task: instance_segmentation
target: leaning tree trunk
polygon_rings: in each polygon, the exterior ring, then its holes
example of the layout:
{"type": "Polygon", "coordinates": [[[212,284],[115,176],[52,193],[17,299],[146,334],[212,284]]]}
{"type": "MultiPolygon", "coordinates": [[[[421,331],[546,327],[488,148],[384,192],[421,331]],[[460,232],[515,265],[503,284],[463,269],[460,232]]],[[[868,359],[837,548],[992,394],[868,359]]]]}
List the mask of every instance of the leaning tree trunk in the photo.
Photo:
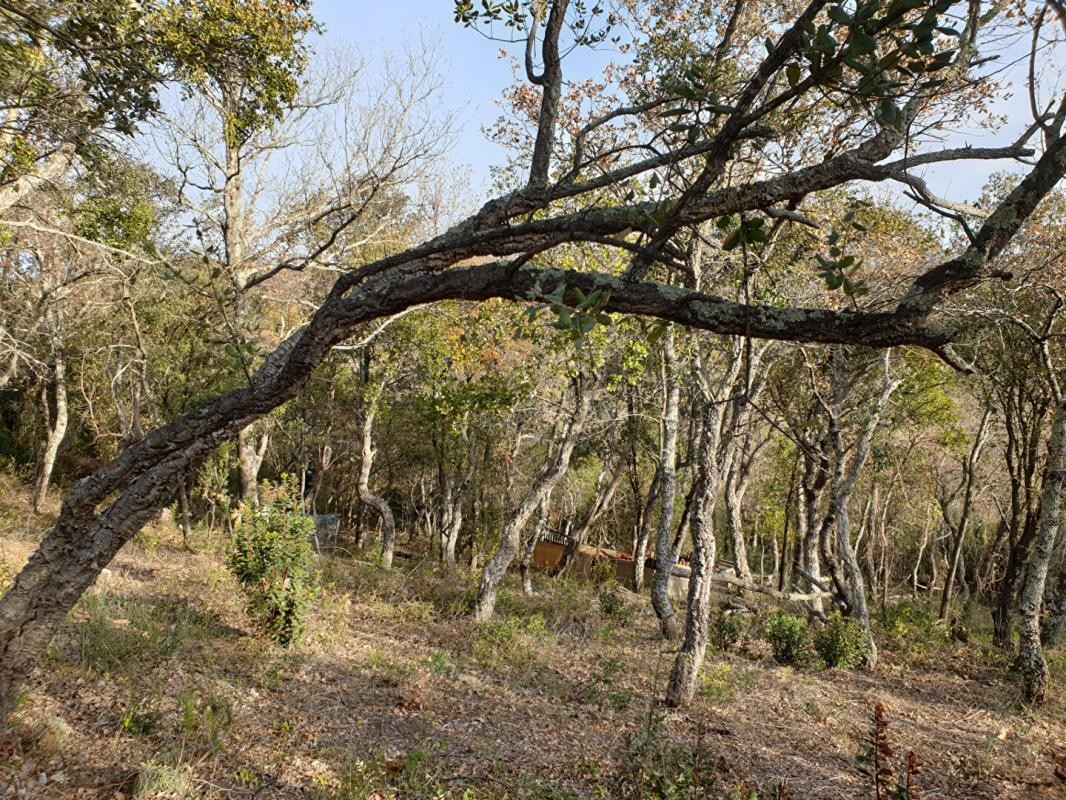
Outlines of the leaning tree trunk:
{"type": "Polygon", "coordinates": [[[679,415],[680,384],[678,378],[673,328],[669,328],[663,341],[664,387],[666,395],[663,419],[663,435],[660,462],[660,513],[656,543],[656,569],[651,595],[652,605],[659,619],[663,637],[670,640],[678,638],[680,631],[675,611],[669,598],[669,585],[677,558],[673,545],[673,525],[676,488],[676,461],[679,415]]]}
{"type": "Polygon", "coordinates": [[[568,469],[571,457],[591,407],[591,387],[581,385],[585,382],[580,378],[574,381],[575,409],[563,428],[555,455],[549,458],[527,494],[503,529],[499,548],[482,571],[472,616],[477,621],[487,621],[494,613],[499,585],[520,548],[522,532],[537,508],[549,494],[568,469]]]}
{"type": "Polygon", "coordinates": [[[647,549],[655,504],[655,500],[658,494],[661,470],[657,467],[654,474],[642,512],[636,533],[633,556],[634,564],[634,572],[633,589],[638,595],[644,592],[644,576],[647,558],[647,549]]]}
{"type": "Polygon", "coordinates": [[[727,479],[724,495],[728,530],[732,539],[734,562],[734,570],[737,577],[746,582],[753,582],[752,574],[748,559],[747,548],[743,529],[742,506],[748,483],[747,477],[739,474],[741,468],[738,457],[735,461],[727,479]]]}
{"type": "Polygon", "coordinates": [[[607,470],[602,471],[597,483],[597,489],[590,508],[578,528],[570,533],[560,561],[558,574],[562,574],[567,568],[581,547],[589,541],[590,534],[609,507],[622,480],[625,463],[619,460],[608,482],[604,483],[603,479],[608,475],[607,470]]]}
{"type": "Polygon", "coordinates": [[[396,533],[394,516],[388,503],[384,497],[371,491],[369,487],[369,480],[376,452],[372,444],[373,423],[376,413],[382,385],[370,401],[364,422],[362,439],[361,460],[358,489],[361,502],[375,509],[380,516],[382,524],[382,543],[381,558],[383,566],[391,570],[394,556],[396,533]]]}
{"type": "MultiPolygon", "coordinates": [[[[718,388],[711,392],[705,391],[706,404],[699,438],[698,473],[696,480],[699,485],[691,525],[693,552],[687,599],[683,641],[672,668],[666,694],[666,703],[673,707],[686,705],[693,700],[708,642],[710,611],[710,587],[715,580],[714,571],[716,544],[713,528],[714,510],[723,478],[738,451],[736,432],[748,409],[746,390],[750,387],[749,376],[741,372],[741,359],[736,359],[718,388]]],[[[756,585],[749,580],[720,576],[724,583],[741,584],[744,589],[755,589],[756,585]]]]}
{"type": "Polygon", "coordinates": [[[983,413],[974,442],[964,465],[962,505],[957,523],[951,524],[946,501],[941,503],[944,520],[954,528],[954,539],[940,604],[938,618],[945,621],[949,612],[966,534],[970,525],[970,519],[972,511],[977,465],[989,430],[988,425],[991,415],[991,405],[983,413]]]}
{"type": "Polygon", "coordinates": [[[51,405],[48,389],[48,381],[43,382],[40,395],[40,402],[45,432],[38,467],[38,473],[32,500],[32,506],[35,513],[40,513],[47,495],[59,448],[64,438],[68,424],[68,409],[65,366],[64,358],[60,347],[55,347],[51,380],[54,398],[54,415],[51,405]]]}
{"type": "Polygon", "coordinates": [[[870,618],[862,572],[850,540],[848,503],[869,455],[872,438],[879,424],[886,404],[902,381],[891,377],[890,370],[891,350],[885,350],[882,359],[884,376],[882,387],[872,410],[859,433],[850,458],[846,460],[840,425],[843,415],[843,406],[847,384],[840,371],[844,357],[843,351],[837,349],[834,354],[834,380],[836,384],[832,404],[828,407],[829,429],[835,460],[832,487],[832,506],[836,535],[837,554],[841,562],[846,583],[846,597],[850,615],[861,624],[867,636],[868,650],[864,663],[871,668],[877,665],[878,655],[870,618]]]}
{"type": "Polygon", "coordinates": [[[542,501],[539,507],[534,528],[526,544],[520,564],[520,571],[523,587],[523,593],[528,597],[532,597],[534,593],[532,578],[532,567],[535,550],[542,537],[547,525],[548,512],[550,503],[550,492],[542,501]]]}
{"type": "Polygon", "coordinates": [[[1019,651],[1015,666],[1022,679],[1024,695],[1030,703],[1041,704],[1046,700],[1049,672],[1041,644],[1040,613],[1050,563],[1061,524],[1062,505],[1066,483],[1066,400],[1060,399],[1056,405],[1047,447],[1047,459],[1041,496],[1039,520],[1033,548],[1026,567],[1026,575],[1019,602],[1019,651]]]}

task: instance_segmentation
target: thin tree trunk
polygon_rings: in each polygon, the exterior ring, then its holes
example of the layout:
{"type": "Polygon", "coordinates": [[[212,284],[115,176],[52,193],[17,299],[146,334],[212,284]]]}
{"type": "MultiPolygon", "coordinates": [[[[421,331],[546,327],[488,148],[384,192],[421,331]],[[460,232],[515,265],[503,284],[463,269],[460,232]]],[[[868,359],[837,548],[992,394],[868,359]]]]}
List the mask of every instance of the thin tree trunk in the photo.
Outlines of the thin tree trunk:
{"type": "Polygon", "coordinates": [[[482,570],[473,615],[475,621],[487,621],[494,614],[499,585],[520,548],[522,532],[537,508],[568,470],[572,454],[591,407],[592,387],[584,385],[587,381],[579,377],[574,382],[575,410],[564,426],[556,452],[546,463],[527,494],[503,529],[499,548],[482,570]]]}
{"type": "Polygon", "coordinates": [[[254,508],[259,504],[258,486],[259,476],[269,442],[269,434],[264,433],[257,438],[253,426],[249,426],[238,433],[238,450],[241,500],[254,508]]]}
{"type": "Polygon", "coordinates": [[[358,488],[360,500],[377,511],[380,516],[382,524],[382,541],[381,558],[383,566],[387,569],[391,569],[394,555],[396,533],[394,516],[388,503],[382,496],[371,491],[369,487],[369,480],[376,452],[372,444],[373,424],[377,409],[377,404],[384,385],[382,383],[369,401],[363,426],[360,470],[358,488]]]}
{"type": "Polygon", "coordinates": [[[50,402],[47,381],[43,383],[40,396],[42,415],[46,434],[43,441],[39,460],[38,473],[32,500],[32,506],[35,513],[40,513],[47,495],[58,451],[66,432],[68,424],[68,409],[65,362],[61,346],[53,346],[53,364],[51,374],[54,402],[54,415],[50,402]]]}
{"type": "MultiPolygon", "coordinates": [[[[990,404],[983,413],[974,442],[964,465],[962,505],[958,521],[952,525],[954,529],[954,540],[939,609],[939,620],[946,620],[949,611],[966,534],[969,527],[972,509],[977,465],[987,436],[988,426],[992,408],[990,404]]],[[[943,514],[945,521],[950,523],[947,507],[943,504],[943,514]]]]}
{"type": "Polygon", "coordinates": [[[647,558],[647,548],[650,537],[651,524],[654,514],[655,502],[657,497],[661,475],[661,469],[657,467],[654,474],[643,509],[634,547],[633,557],[634,561],[634,577],[633,588],[636,593],[641,594],[644,590],[644,576],[647,558]]]}
{"type": "Polygon", "coordinates": [[[1047,446],[1047,458],[1040,502],[1039,520],[1033,548],[1026,567],[1026,575],[1019,602],[1019,651],[1015,666],[1022,679],[1023,691],[1028,703],[1041,704],[1045,701],[1049,678],[1049,672],[1041,644],[1040,613],[1050,564],[1060,527],[1066,477],[1066,400],[1060,399],[1056,405],[1047,446]]]}
{"type": "MultiPolygon", "coordinates": [[[[865,660],[867,667],[875,667],[879,658],[873,634],[862,573],[850,540],[848,502],[868,457],[873,435],[880,421],[885,405],[901,381],[891,377],[889,369],[891,350],[885,350],[882,360],[884,373],[883,385],[874,407],[862,428],[854,445],[850,460],[846,460],[840,424],[843,414],[843,403],[846,383],[838,373],[834,376],[837,383],[832,404],[829,409],[830,435],[834,451],[833,505],[837,550],[847,583],[847,598],[850,615],[861,624],[867,636],[868,652],[865,660]]],[[[837,349],[834,367],[838,370],[844,353],[837,349]]]]}
{"type": "Polygon", "coordinates": [[[734,570],[737,577],[746,582],[752,582],[752,574],[749,564],[742,517],[742,504],[748,485],[747,477],[738,476],[740,465],[735,463],[727,478],[724,494],[727,522],[727,527],[732,541],[734,561],[734,570]]]}
{"type": "Polygon", "coordinates": [[[669,585],[677,557],[672,541],[675,497],[676,491],[676,467],[680,387],[677,372],[677,362],[674,344],[674,333],[672,327],[667,330],[663,343],[663,356],[665,403],[663,419],[663,436],[660,459],[661,476],[659,501],[660,513],[656,544],[656,569],[651,595],[652,605],[659,619],[662,636],[669,640],[679,638],[680,631],[675,611],[669,598],[669,585]]]}
{"type": "Polygon", "coordinates": [[[567,568],[581,546],[587,543],[590,534],[600,519],[609,507],[614,496],[622,481],[624,473],[624,462],[619,460],[608,481],[603,480],[608,474],[606,469],[602,472],[597,482],[597,490],[588,512],[576,530],[570,533],[559,564],[559,575],[567,568]]]}
{"type": "Polygon", "coordinates": [[[520,571],[524,593],[528,598],[534,595],[532,580],[532,565],[534,553],[537,545],[540,541],[546,528],[550,499],[550,492],[542,501],[539,507],[533,530],[527,542],[520,564],[520,571]]]}

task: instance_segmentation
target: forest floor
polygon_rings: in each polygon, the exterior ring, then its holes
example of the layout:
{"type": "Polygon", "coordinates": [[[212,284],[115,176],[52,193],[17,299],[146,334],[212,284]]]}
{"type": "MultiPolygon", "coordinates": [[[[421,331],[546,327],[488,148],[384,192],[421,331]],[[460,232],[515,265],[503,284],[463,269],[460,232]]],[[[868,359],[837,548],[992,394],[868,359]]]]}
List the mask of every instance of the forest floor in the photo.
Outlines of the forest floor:
{"type": "MultiPolygon", "coordinates": [[[[284,652],[257,635],[220,557],[221,536],[201,534],[187,552],[174,529],[159,523],[136,537],[74,611],[20,701],[15,735],[0,744],[0,798],[312,798],[561,798],[580,797],[865,798],[874,796],[859,762],[871,736],[874,705],[883,703],[896,764],[912,749],[925,765],[919,780],[923,798],[1066,798],[1066,784],[1054,772],[1066,755],[1066,652],[1051,653],[1056,685],[1049,705],[1037,711],[1023,706],[1004,657],[976,630],[966,645],[953,642],[917,617],[897,614],[881,625],[882,663],[874,672],[781,667],[774,663],[754,621],[733,652],[708,654],[696,703],[682,712],[657,708],[671,660],[647,604],[631,595],[622,603],[604,602],[588,584],[542,579],[538,596],[528,599],[509,586],[497,620],[479,626],[462,617],[472,583],[439,578],[427,563],[402,560],[391,573],[340,552],[321,557],[322,589],[304,645],[284,652]]],[[[48,520],[34,519],[9,494],[0,508],[0,587],[21,566],[48,520]]]]}

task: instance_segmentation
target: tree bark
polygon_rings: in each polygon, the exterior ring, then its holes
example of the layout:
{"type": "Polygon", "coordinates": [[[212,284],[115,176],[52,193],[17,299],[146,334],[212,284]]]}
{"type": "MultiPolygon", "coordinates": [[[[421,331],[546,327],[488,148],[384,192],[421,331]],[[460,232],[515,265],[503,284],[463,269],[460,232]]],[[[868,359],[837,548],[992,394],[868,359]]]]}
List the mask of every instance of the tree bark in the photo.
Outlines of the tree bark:
{"type": "Polygon", "coordinates": [[[865,661],[868,667],[876,667],[878,654],[871,623],[862,573],[850,540],[849,516],[848,502],[868,457],[873,435],[880,422],[884,407],[902,381],[891,377],[889,369],[891,350],[885,350],[882,359],[884,375],[883,384],[875,405],[861,429],[854,445],[850,459],[846,459],[841,428],[844,398],[847,384],[841,372],[844,354],[838,350],[834,359],[834,398],[829,410],[830,436],[834,451],[834,469],[832,485],[832,500],[836,533],[837,554],[842,564],[846,585],[849,614],[861,624],[867,636],[868,651],[865,661]]]}
{"type": "MultiPolygon", "coordinates": [[[[729,301],[717,296],[643,280],[626,281],[597,271],[559,270],[532,265],[525,256],[576,241],[597,241],[633,230],[653,234],[664,226],[646,203],[583,208],[554,216],[530,214],[552,202],[622,180],[618,172],[584,182],[573,181],[521,199],[515,192],[488,203],[468,219],[428,242],[341,273],[308,324],[289,336],[240,387],[208,401],[121,451],[111,462],[77,483],[66,495],[59,518],[0,601],[0,718],[5,720],[20,687],[44,651],[58,625],[123,544],[176,497],[181,473],[198,467],[217,446],[298,393],[318,363],[361,324],[418,305],[453,299],[472,301],[501,298],[524,302],[543,296],[544,287],[566,285],[565,301],[576,300],[576,292],[605,291],[604,312],[647,315],[725,335],[752,336],[781,340],[890,346],[908,344],[940,349],[954,334],[930,315],[942,299],[988,278],[991,261],[1006,247],[1026,219],[1066,172],[1066,138],[1058,137],[1044,150],[1030,171],[989,216],[966,251],[919,275],[894,310],[874,311],[784,307],[729,301]]],[[[900,165],[876,163],[888,157],[901,139],[880,135],[859,148],[830,158],[820,164],[742,186],[710,190],[676,206],[670,225],[696,224],[723,215],[758,209],[857,179],[884,181],[899,175],[900,165]]]]}
{"type": "Polygon", "coordinates": [[[647,558],[647,548],[650,537],[651,524],[654,516],[655,501],[659,493],[660,474],[661,470],[658,466],[654,473],[638,526],[633,555],[634,561],[634,581],[633,588],[636,593],[641,594],[644,590],[644,576],[647,558]]]}
{"type": "Polygon", "coordinates": [[[32,506],[35,513],[40,513],[47,495],[59,448],[65,436],[68,424],[69,413],[68,409],[65,360],[62,351],[62,346],[53,343],[53,361],[50,380],[42,383],[40,398],[41,411],[45,434],[38,462],[38,472],[32,499],[32,506]],[[54,404],[54,414],[49,396],[48,387],[49,381],[52,385],[54,404]]]}
{"type": "Polygon", "coordinates": [[[257,507],[259,503],[258,485],[259,475],[269,443],[269,434],[263,433],[260,437],[256,437],[253,426],[249,426],[238,433],[238,448],[241,501],[253,507],[257,507]]]}
{"type": "Polygon", "coordinates": [[[579,376],[574,382],[575,404],[574,411],[564,425],[556,452],[549,457],[527,494],[503,529],[499,548],[483,569],[479,582],[478,592],[473,611],[473,618],[477,621],[487,621],[494,613],[499,585],[519,550],[522,532],[534,512],[568,470],[572,454],[591,407],[592,386],[585,385],[588,380],[579,376]]]}
{"type": "Polygon", "coordinates": [[[361,502],[375,509],[381,518],[382,526],[382,537],[381,560],[385,569],[392,569],[394,555],[396,532],[394,516],[390,506],[383,496],[371,491],[369,487],[369,480],[376,452],[372,443],[373,424],[377,410],[377,406],[384,384],[380,384],[369,401],[364,422],[362,436],[361,459],[358,488],[361,502]]]}
{"type": "Polygon", "coordinates": [[[954,529],[954,540],[939,609],[939,620],[946,620],[949,611],[966,534],[969,527],[972,510],[977,465],[987,436],[988,424],[991,414],[991,405],[988,405],[983,414],[974,441],[964,465],[963,487],[961,503],[960,516],[957,522],[951,523],[945,502],[941,504],[944,518],[954,529]]]}
{"type": "Polygon", "coordinates": [[[1026,701],[1040,705],[1045,701],[1049,678],[1049,672],[1041,644],[1040,613],[1050,564],[1061,523],[1062,506],[1066,484],[1066,400],[1060,400],[1056,403],[1047,449],[1047,458],[1040,502],[1040,513],[1033,549],[1026,567],[1026,575],[1019,602],[1019,650],[1015,666],[1021,677],[1026,701]]]}
{"type": "Polygon", "coordinates": [[[550,501],[550,492],[542,501],[539,507],[533,530],[527,541],[520,564],[520,571],[523,587],[523,593],[528,597],[532,597],[534,593],[532,581],[532,565],[534,553],[537,545],[540,541],[546,528],[550,501]]]}
{"type": "Polygon", "coordinates": [[[698,684],[698,679],[708,643],[710,610],[710,594],[716,547],[713,525],[713,511],[719,482],[713,473],[716,466],[711,453],[711,461],[700,477],[702,488],[696,510],[693,516],[691,528],[693,550],[687,600],[683,643],[673,664],[666,692],[666,705],[673,707],[686,706],[693,700],[698,684]]]}
{"type": "Polygon", "coordinates": [[[673,545],[673,527],[676,486],[676,468],[680,389],[673,331],[671,326],[663,339],[663,365],[665,401],[663,419],[663,435],[660,459],[660,492],[659,496],[660,512],[656,543],[656,569],[651,595],[652,605],[659,619],[662,636],[669,640],[679,638],[680,631],[675,611],[669,598],[669,584],[677,558],[673,545]]]}

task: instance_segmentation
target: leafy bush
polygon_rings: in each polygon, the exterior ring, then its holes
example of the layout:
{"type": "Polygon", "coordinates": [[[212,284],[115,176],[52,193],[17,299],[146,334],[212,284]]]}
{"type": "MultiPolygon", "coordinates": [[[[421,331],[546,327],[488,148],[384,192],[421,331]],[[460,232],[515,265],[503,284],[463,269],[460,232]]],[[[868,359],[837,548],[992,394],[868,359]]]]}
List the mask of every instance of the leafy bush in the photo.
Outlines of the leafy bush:
{"type": "Polygon", "coordinates": [[[856,620],[844,617],[838,610],[830,616],[825,625],[815,632],[813,638],[813,647],[827,667],[849,669],[856,667],[864,661],[869,651],[866,633],[856,620]]]}
{"type": "Polygon", "coordinates": [[[479,624],[478,637],[473,644],[473,654],[476,661],[483,666],[492,668],[511,667],[521,668],[530,666],[538,659],[545,647],[554,641],[554,635],[547,626],[545,618],[538,613],[527,618],[511,615],[502,618],[498,616],[479,624]]]}
{"type": "Polygon", "coordinates": [[[701,736],[697,736],[695,746],[679,746],[672,743],[665,729],[662,711],[652,706],[640,728],[623,736],[623,750],[608,796],[622,800],[693,800],[720,795],[720,786],[713,756],[707,751],[701,736]]]}
{"type": "Polygon", "coordinates": [[[711,664],[707,663],[701,673],[697,692],[700,697],[715,702],[728,702],[739,696],[743,697],[750,693],[757,684],[759,675],[757,670],[746,668],[737,668],[727,663],[711,664]]]}
{"type": "Polygon", "coordinates": [[[735,647],[740,638],[743,626],[738,615],[729,613],[724,609],[719,609],[712,619],[710,629],[710,642],[717,649],[723,652],[729,652],[735,647]]]}
{"type": "Polygon", "coordinates": [[[623,626],[631,621],[633,614],[633,607],[628,603],[622,588],[614,579],[598,585],[596,593],[601,612],[606,617],[614,623],[623,626]]]}
{"type": "Polygon", "coordinates": [[[810,638],[807,624],[805,620],[782,611],[774,611],[767,619],[764,626],[764,635],[771,646],[774,659],[781,665],[794,665],[803,663],[807,660],[810,638]]]}
{"type": "Polygon", "coordinates": [[[292,646],[299,643],[304,633],[306,617],[317,592],[317,582],[312,568],[313,554],[311,539],[314,529],[313,519],[303,513],[302,502],[294,475],[284,475],[270,500],[257,509],[243,508],[242,523],[235,535],[227,560],[230,570],[241,585],[247,599],[250,612],[259,618],[266,633],[281,646],[292,646]]]}
{"type": "Polygon", "coordinates": [[[881,624],[887,638],[898,647],[916,651],[945,644],[948,640],[948,634],[944,627],[939,624],[936,615],[910,602],[904,602],[886,608],[881,616],[881,624]]]}

